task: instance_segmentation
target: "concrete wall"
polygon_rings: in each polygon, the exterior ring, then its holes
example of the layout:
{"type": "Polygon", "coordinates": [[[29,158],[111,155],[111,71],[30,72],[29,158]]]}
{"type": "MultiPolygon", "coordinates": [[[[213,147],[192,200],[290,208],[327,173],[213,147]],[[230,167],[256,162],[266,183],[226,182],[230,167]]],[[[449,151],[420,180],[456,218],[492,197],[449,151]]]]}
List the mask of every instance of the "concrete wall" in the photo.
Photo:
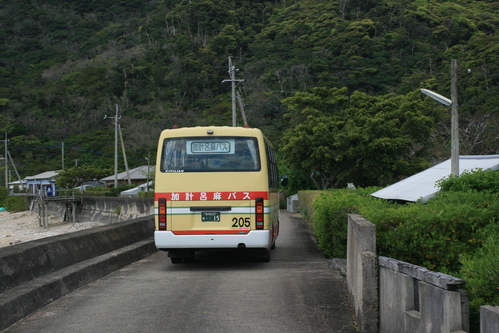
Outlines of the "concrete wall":
{"type": "Polygon", "coordinates": [[[495,333],[499,332],[499,306],[482,306],[480,313],[480,321],[481,325],[480,330],[481,333],[495,333]]]}
{"type": "Polygon", "coordinates": [[[97,279],[111,272],[157,251],[153,241],[154,223],[153,216],[132,220],[56,236],[45,238],[3,248],[0,254],[0,331],[33,311],[93,280],[97,279]]]}
{"type": "Polygon", "coordinates": [[[298,194],[294,194],[296,195],[288,196],[287,199],[287,211],[291,213],[298,213],[299,211],[299,205],[298,194]]]}
{"type": "Polygon", "coordinates": [[[469,331],[468,299],[465,293],[457,288],[465,284],[464,280],[447,275],[430,271],[425,268],[397,260],[385,257],[378,257],[379,267],[379,333],[392,333],[409,332],[413,333],[424,332],[460,332],[469,331]]]}
{"type": "MultiPolygon", "coordinates": [[[[421,267],[387,257],[375,257],[376,230],[374,225],[358,215],[349,215],[348,220],[347,279],[348,288],[360,333],[368,332],[395,333],[428,333],[433,332],[444,333],[464,333],[469,331],[469,311],[468,298],[465,292],[459,289],[466,281],[445,274],[433,272],[421,267]],[[379,298],[377,281],[379,273],[379,298]],[[380,272],[376,272],[376,265],[376,261],[380,272]],[[379,313],[379,331],[377,325],[378,315],[379,313]]],[[[481,333],[499,333],[499,307],[483,306],[481,310],[481,333]]]]}
{"type": "MultiPolygon", "coordinates": [[[[76,221],[83,222],[97,222],[109,224],[132,219],[148,216],[154,214],[154,203],[153,198],[139,198],[117,197],[81,197],[81,200],[75,200],[76,210],[75,208],[76,217],[76,221]]],[[[65,201],[57,201],[57,197],[54,197],[53,200],[47,200],[47,213],[63,217],[68,203],[65,201]]],[[[35,211],[38,209],[37,205],[32,205],[35,211]]]]}
{"type": "Polygon", "coordinates": [[[360,333],[370,333],[378,331],[378,312],[377,287],[378,283],[377,279],[376,258],[376,226],[358,215],[349,215],[348,220],[347,266],[347,278],[348,290],[353,306],[358,328],[360,333]]]}

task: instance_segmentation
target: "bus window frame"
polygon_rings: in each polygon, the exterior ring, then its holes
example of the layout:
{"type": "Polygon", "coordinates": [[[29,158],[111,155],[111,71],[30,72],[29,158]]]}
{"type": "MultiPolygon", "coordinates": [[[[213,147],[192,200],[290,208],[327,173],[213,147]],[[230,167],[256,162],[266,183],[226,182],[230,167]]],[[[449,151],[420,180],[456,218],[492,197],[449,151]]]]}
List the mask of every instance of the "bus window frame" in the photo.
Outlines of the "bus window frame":
{"type": "MultiPolygon", "coordinates": [[[[161,167],[160,169],[161,173],[189,173],[206,172],[210,173],[229,172],[260,172],[262,169],[262,164],[260,152],[259,142],[258,138],[251,136],[242,136],[232,135],[230,136],[211,136],[213,137],[199,136],[173,137],[164,138],[163,147],[161,154],[161,167]],[[185,163],[183,166],[184,168],[174,169],[167,168],[167,160],[165,156],[167,153],[166,151],[168,147],[168,141],[176,141],[174,140],[189,142],[187,141],[200,140],[208,140],[213,141],[220,140],[234,140],[237,148],[237,140],[242,140],[245,142],[251,141],[253,144],[254,154],[252,163],[255,163],[256,158],[256,168],[232,168],[228,167],[222,168],[225,163],[221,163],[220,168],[199,167],[199,169],[193,168],[185,168],[185,163]]],[[[223,153],[210,153],[188,154],[192,157],[198,155],[198,159],[204,158],[206,160],[210,158],[214,159],[218,157],[225,156],[235,155],[239,152],[236,149],[233,154],[223,153]]],[[[187,155],[187,147],[183,152],[183,154],[187,155]]],[[[265,154],[267,150],[265,146],[265,154]]]]}

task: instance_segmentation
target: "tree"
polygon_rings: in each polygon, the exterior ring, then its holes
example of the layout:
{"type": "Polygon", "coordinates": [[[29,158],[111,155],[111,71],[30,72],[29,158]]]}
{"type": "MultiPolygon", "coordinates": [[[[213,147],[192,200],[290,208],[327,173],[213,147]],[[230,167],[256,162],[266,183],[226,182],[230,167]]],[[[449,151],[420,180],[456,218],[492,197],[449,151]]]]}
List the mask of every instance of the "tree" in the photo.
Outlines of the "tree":
{"type": "Polygon", "coordinates": [[[312,93],[299,93],[282,101],[288,108],[292,127],[285,132],[282,140],[281,155],[287,165],[294,169],[307,170],[318,189],[344,187],[348,181],[361,186],[384,185],[419,171],[427,166],[427,158],[428,138],[433,131],[437,115],[426,112],[423,103],[416,92],[403,96],[390,94],[377,97],[356,91],[349,97],[346,88],[315,88],[312,93]]]}
{"type": "Polygon", "coordinates": [[[85,182],[103,178],[113,173],[111,169],[104,169],[98,168],[91,166],[83,166],[81,167],[77,167],[62,171],[57,178],[56,181],[57,186],[61,188],[73,188],[80,185],[85,182]]]}

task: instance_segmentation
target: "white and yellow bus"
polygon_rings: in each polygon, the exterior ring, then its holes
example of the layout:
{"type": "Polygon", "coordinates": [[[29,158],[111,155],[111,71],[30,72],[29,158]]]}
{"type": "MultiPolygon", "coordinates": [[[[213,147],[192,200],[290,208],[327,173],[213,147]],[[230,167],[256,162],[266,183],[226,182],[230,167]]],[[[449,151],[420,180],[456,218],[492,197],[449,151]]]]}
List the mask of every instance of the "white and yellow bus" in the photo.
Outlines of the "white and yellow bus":
{"type": "Polygon", "coordinates": [[[155,244],[158,249],[167,251],[172,263],[194,260],[195,251],[215,249],[240,249],[263,261],[270,261],[271,251],[274,248],[279,229],[279,207],[278,188],[279,184],[276,157],[272,146],[259,129],[236,127],[192,127],[163,130],[159,140],[155,177],[155,244]]]}

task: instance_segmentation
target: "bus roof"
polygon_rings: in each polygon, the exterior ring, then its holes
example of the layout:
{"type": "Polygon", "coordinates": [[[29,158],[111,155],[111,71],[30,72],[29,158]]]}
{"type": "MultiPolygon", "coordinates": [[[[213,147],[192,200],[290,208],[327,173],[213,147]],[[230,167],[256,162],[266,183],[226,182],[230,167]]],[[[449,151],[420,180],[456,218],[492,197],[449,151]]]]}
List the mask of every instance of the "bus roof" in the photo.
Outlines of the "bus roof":
{"type": "Polygon", "coordinates": [[[209,135],[220,136],[220,135],[225,136],[242,136],[240,135],[249,136],[263,136],[261,130],[255,128],[241,127],[217,126],[198,126],[196,127],[190,127],[167,129],[163,130],[161,137],[174,137],[197,136],[203,136],[209,134],[209,135]]]}

